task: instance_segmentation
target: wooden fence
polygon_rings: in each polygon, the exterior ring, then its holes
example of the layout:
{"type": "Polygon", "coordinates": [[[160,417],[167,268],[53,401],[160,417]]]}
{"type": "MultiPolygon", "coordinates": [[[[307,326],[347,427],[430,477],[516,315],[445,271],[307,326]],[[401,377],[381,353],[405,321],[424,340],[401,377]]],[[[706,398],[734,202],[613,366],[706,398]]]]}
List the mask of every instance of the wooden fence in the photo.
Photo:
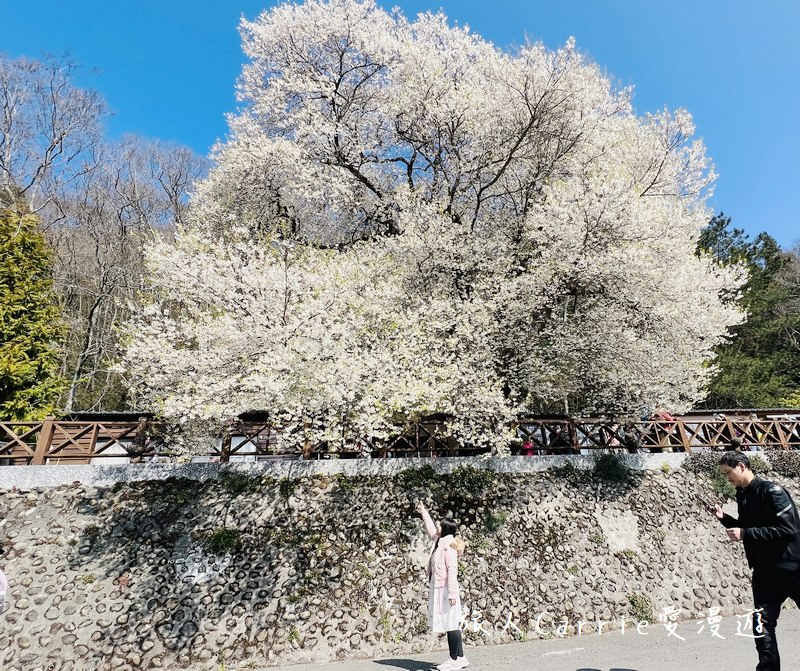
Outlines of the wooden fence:
{"type": "MultiPolygon", "coordinates": [[[[511,428],[516,434],[511,453],[528,455],[586,453],[596,450],[644,452],[726,450],[739,444],[743,449],[800,449],[800,418],[796,415],[760,411],[741,415],[706,413],[685,415],[670,421],[647,420],[624,424],[602,418],[531,417],[518,420],[511,428]]],[[[137,420],[102,418],[80,421],[49,418],[41,422],[0,422],[0,465],[114,464],[145,461],[155,458],[170,460],[163,437],[163,426],[144,416],[137,420]]],[[[373,458],[466,456],[484,453],[487,449],[461,444],[447,434],[444,418],[434,418],[406,424],[398,434],[386,440],[368,439],[335,445],[330,443],[308,444],[300,451],[286,451],[279,447],[280,428],[265,422],[238,422],[204,455],[194,457],[194,461],[257,461],[275,459],[373,458]]]]}
{"type": "Polygon", "coordinates": [[[751,414],[740,416],[711,413],[699,413],[677,417],[673,421],[647,420],[622,424],[600,418],[532,418],[519,421],[516,426],[518,434],[527,448],[519,451],[537,454],[574,453],[595,449],[635,452],[665,452],[722,451],[738,446],[745,450],[758,449],[800,449],[800,416],[784,414],[755,417],[751,414]]]}
{"type": "Polygon", "coordinates": [[[0,422],[0,465],[86,464],[112,460],[130,462],[154,455],[158,445],[154,438],[159,428],[144,417],[136,421],[124,420],[70,421],[48,418],[41,422],[0,422]]]}

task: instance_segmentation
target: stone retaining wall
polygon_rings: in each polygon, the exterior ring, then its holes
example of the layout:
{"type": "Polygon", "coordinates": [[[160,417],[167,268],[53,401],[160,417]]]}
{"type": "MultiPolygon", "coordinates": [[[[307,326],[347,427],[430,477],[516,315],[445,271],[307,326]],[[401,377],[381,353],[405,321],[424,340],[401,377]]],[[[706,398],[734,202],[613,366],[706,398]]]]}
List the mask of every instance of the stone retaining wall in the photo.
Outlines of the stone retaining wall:
{"type": "MultiPolygon", "coordinates": [[[[468,546],[459,570],[467,618],[468,646],[553,635],[562,617],[573,632],[579,621],[600,621],[618,627],[620,618],[638,620],[656,617],[667,607],[681,609],[681,617],[703,617],[713,605],[726,613],[741,612],[749,601],[749,575],[740,544],[725,543],[720,525],[700,511],[691,493],[713,494],[714,485],[694,459],[682,467],[684,455],[624,455],[635,470],[623,482],[610,482],[622,472],[613,461],[595,473],[592,458],[485,459],[297,462],[250,465],[0,468],[3,508],[0,524],[1,566],[9,580],[6,610],[0,618],[0,666],[3,670],[214,669],[332,659],[381,655],[392,656],[443,648],[443,642],[427,631],[425,566],[429,547],[413,501],[424,498],[434,514],[455,516],[468,546]]],[[[797,496],[799,482],[771,475],[797,496]]]]}
{"type": "MultiPolygon", "coordinates": [[[[349,459],[304,461],[300,460],[273,461],[253,463],[210,464],[206,463],[184,464],[161,463],[157,464],[50,466],[26,466],[0,467],[0,489],[36,489],[76,483],[98,487],[106,487],[117,483],[185,478],[195,480],[215,480],[223,473],[233,471],[259,476],[299,478],[317,475],[333,475],[340,473],[350,476],[391,476],[408,469],[428,466],[441,474],[463,466],[492,470],[499,473],[530,473],[557,468],[569,463],[580,469],[591,469],[594,463],[593,456],[580,455],[576,456],[544,456],[532,458],[520,457],[503,458],[487,456],[433,459],[409,458],[366,460],[349,459]]],[[[684,453],[644,454],[622,454],[618,457],[632,470],[642,471],[658,469],[665,463],[672,468],[678,468],[688,456],[684,453]]]]}

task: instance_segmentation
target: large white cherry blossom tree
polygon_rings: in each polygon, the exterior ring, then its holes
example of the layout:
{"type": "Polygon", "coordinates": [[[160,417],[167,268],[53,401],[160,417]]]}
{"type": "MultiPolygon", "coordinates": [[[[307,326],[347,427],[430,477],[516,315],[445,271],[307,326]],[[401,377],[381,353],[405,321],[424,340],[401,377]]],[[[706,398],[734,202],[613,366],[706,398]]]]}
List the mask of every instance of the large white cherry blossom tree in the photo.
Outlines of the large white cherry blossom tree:
{"type": "Polygon", "coordinates": [[[681,412],[698,400],[713,369],[713,349],[743,317],[730,299],[742,282],[741,272],[695,255],[697,237],[710,216],[704,203],[714,175],[686,111],[636,116],[627,89],[619,89],[571,43],[554,52],[537,43],[506,53],[464,28],[451,27],[443,14],[422,14],[412,21],[369,0],[310,0],[277,7],[240,26],[249,63],[237,83],[242,109],[230,119],[230,137],[216,148],[211,176],[197,185],[189,218],[171,242],[155,242],[148,253],[148,304],[130,324],[125,366],[140,398],[167,418],[188,426],[217,426],[248,410],[264,410],[285,427],[284,439],[300,445],[323,439],[338,445],[354,438],[392,434],[406,419],[439,412],[451,417],[450,428],[463,441],[504,447],[506,422],[517,415],[542,411],[627,415],[657,404],[681,412]]]}

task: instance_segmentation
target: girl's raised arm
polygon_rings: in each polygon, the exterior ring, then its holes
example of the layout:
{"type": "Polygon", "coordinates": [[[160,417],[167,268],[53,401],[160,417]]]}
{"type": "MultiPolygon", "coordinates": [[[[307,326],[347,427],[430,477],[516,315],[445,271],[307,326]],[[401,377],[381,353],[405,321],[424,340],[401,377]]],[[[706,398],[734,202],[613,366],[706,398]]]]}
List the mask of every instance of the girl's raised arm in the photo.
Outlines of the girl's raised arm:
{"type": "Polygon", "coordinates": [[[435,525],[431,517],[422,501],[418,501],[416,504],[416,510],[421,515],[425,525],[426,530],[432,539],[439,536],[435,525]]]}

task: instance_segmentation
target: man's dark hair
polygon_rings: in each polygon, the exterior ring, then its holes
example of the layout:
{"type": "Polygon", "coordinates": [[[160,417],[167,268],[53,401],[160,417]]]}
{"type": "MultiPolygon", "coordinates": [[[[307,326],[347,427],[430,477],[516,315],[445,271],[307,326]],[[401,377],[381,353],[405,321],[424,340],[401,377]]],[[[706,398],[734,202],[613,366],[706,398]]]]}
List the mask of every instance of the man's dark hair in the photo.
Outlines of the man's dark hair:
{"type": "Polygon", "coordinates": [[[727,466],[735,469],[739,464],[743,464],[746,469],[751,469],[750,461],[746,454],[736,451],[727,451],[721,458],[719,464],[727,466]]]}

